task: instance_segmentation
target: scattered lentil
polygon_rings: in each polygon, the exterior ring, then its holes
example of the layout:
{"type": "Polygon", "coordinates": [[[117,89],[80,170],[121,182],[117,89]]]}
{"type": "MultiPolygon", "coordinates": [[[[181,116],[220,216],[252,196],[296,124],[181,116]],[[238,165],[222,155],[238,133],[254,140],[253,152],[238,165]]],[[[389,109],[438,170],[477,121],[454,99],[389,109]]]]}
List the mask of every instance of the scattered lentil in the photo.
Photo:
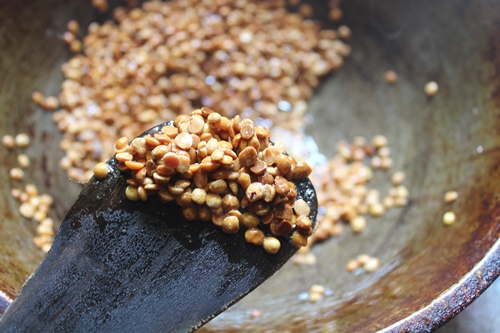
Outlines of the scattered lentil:
{"type": "MultiPolygon", "coordinates": [[[[381,135],[377,135],[373,137],[372,142],[374,147],[380,149],[387,146],[388,144],[388,140],[385,136],[381,135]]],[[[380,151],[382,150],[379,150],[379,156],[387,156],[387,154],[384,154],[380,155],[380,151]]]]}
{"type": "Polygon", "coordinates": [[[19,154],[17,158],[17,160],[19,164],[20,167],[24,169],[28,168],[30,164],[30,160],[28,156],[25,154],[19,154]]]}
{"type": "Polygon", "coordinates": [[[309,294],[309,300],[311,303],[315,303],[322,299],[325,293],[325,288],[324,286],[315,284],[310,287],[309,294]]]}
{"type": "Polygon", "coordinates": [[[374,257],[370,257],[363,265],[363,269],[367,272],[372,272],[376,270],[380,267],[380,259],[374,257]]]}
{"type": "Polygon", "coordinates": [[[36,234],[33,240],[34,244],[41,250],[44,252],[48,252],[52,244],[55,233],[53,220],[47,216],[54,201],[51,195],[47,194],[39,194],[38,188],[32,184],[26,184],[24,190],[18,189],[16,188],[12,189],[12,195],[20,204],[19,209],[20,215],[29,220],[34,220],[38,222],[38,225],[36,229],[36,234]]]}
{"type": "Polygon", "coordinates": [[[93,170],[94,174],[94,176],[98,179],[103,179],[107,177],[109,170],[108,165],[104,162],[99,162],[101,163],[96,164],[93,170]]]}
{"type": "Polygon", "coordinates": [[[402,184],[405,178],[405,176],[404,172],[399,171],[394,173],[391,178],[393,184],[397,186],[402,184]]]}
{"type": "Polygon", "coordinates": [[[354,259],[349,260],[346,265],[345,267],[348,272],[351,272],[357,270],[358,268],[362,268],[366,272],[373,272],[377,270],[380,266],[380,259],[375,257],[373,257],[367,254],[360,254],[354,259]]]}
{"type": "Polygon", "coordinates": [[[348,261],[346,265],[346,270],[349,272],[351,272],[355,270],[360,267],[360,262],[359,264],[358,260],[352,259],[348,261]]]}
{"type": "MultiPolygon", "coordinates": [[[[337,145],[337,154],[325,163],[315,167],[310,176],[318,194],[319,212],[317,219],[317,229],[309,240],[306,250],[310,249],[313,244],[341,234],[343,227],[342,222],[347,222],[355,233],[361,232],[367,227],[366,215],[381,216],[388,210],[408,204],[409,191],[403,184],[404,172],[396,172],[391,177],[391,182],[395,181],[396,185],[388,189],[388,195],[382,198],[379,190],[368,188],[368,183],[372,178],[376,169],[381,169],[381,163],[373,165],[373,161],[377,159],[381,160],[380,155],[390,159],[391,153],[388,139],[382,135],[378,135],[369,140],[360,136],[354,138],[352,144],[341,140],[337,145]]],[[[304,264],[303,258],[298,258],[293,262],[304,264]]]]}
{"type": "Polygon", "coordinates": [[[11,149],[14,148],[15,144],[15,141],[13,136],[11,135],[4,135],[2,138],[2,145],[7,148],[11,149]]]}
{"type": "Polygon", "coordinates": [[[458,197],[458,192],[456,191],[449,191],[445,193],[444,198],[445,203],[451,203],[455,201],[458,197]]]}
{"type": "Polygon", "coordinates": [[[92,0],[92,5],[99,13],[103,13],[107,11],[109,6],[108,1],[106,0],[92,0]]]}
{"type": "Polygon", "coordinates": [[[338,27],[338,32],[339,36],[343,39],[348,39],[350,38],[352,33],[350,28],[344,25],[342,25],[338,27]]]}
{"type": "Polygon", "coordinates": [[[30,140],[29,136],[25,133],[20,133],[15,136],[15,144],[19,147],[24,148],[28,146],[30,142],[30,140]]]}
{"type": "Polygon", "coordinates": [[[24,171],[20,168],[16,167],[11,169],[10,170],[9,174],[11,178],[11,179],[18,180],[22,180],[24,177],[24,171]]]}
{"type": "Polygon", "coordinates": [[[357,233],[361,232],[362,231],[366,228],[366,218],[363,216],[357,216],[350,220],[350,224],[353,231],[357,233]]]}
{"type": "Polygon", "coordinates": [[[428,97],[429,95],[430,97],[435,95],[438,93],[439,87],[437,83],[433,81],[429,81],[431,82],[426,83],[424,87],[424,90],[428,97]]]}
{"type": "Polygon", "coordinates": [[[446,225],[450,225],[455,223],[456,221],[456,216],[454,212],[452,211],[447,211],[449,212],[445,212],[443,216],[443,223],[446,225]]]}
{"type": "Polygon", "coordinates": [[[263,315],[262,311],[261,311],[257,309],[253,309],[250,313],[250,318],[254,319],[259,318],[263,315]]]}
{"type": "Polygon", "coordinates": [[[384,77],[385,81],[389,84],[393,84],[397,82],[398,78],[398,77],[397,73],[391,70],[389,70],[384,73],[384,77]]]}

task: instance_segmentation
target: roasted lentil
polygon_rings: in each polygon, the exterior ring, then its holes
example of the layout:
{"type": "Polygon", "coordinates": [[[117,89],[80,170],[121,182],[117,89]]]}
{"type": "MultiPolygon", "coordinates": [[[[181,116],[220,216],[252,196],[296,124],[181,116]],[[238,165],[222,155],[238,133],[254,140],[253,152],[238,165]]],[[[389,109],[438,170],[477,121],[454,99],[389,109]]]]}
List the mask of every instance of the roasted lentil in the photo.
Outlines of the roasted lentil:
{"type": "Polygon", "coordinates": [[[389,70],[384,73],[384,77],[385,81],[389,84],[393,84],[397,82],[398,78],[397,73],[391,70],[389,70]]]}
{"type": "Polygon", "coordinates": [[[447,211],[449,212],[445,212],[442,219],[444,224],[446,225],[450,225],[455,223],[456,221],[456,216],[454,212],[452,211],[447,211]]]}
{"type": "Polygon", "coordinates": [[[310,208],[303,199],[296,200],[297,192],[292,181],[308,177],[311,171],[307,163],[298,163],[292,158],[283,154],[284,147],[276,148],[269,140],[269,133],[255,125],[252,120],[238,117],[231,119],[221,115],[208,108],[195,109],[190,115],[179,115],[174,122],[175,126],[167,125],[158,133],[135,139],[128,145],[124,145],[125,140],[121,138],[115,143],[116,157],[119,170],[131,172],[125,194],[130,201],[147,200],[153,193],[159,193],[160,200],[167,202],[174,201],[183,208],[183,215],[188,220],[195,220],[201,213],[203,220],[210,220],[226,233],[233,234],[238,232],[241,226],[246,228],[245,238],[248,243],[261,246],[269,253],[276,253],[281,248],[280,241],[275,236],[290,236],[293,243],[299,247],[307,246],[308,238],[312,233],[312,223],[309,218],[310,208]],[[262,229],[264,225],[268,225],[270,235],[266,235],[262,229]],[[265,158],[265,151],[272,153],[275,158],[265,158]],[[231,163],[222,163],[225,157],[231,157],[231,163]],[[170,138],[165,141],[164,134],[170,138]]]}
{"type": "MultiPolygon", "coordinates": [[[[84,182],[92,176],[92,166],[112,155],[112,143],[122,136],[136,137],[142,129],[158,124],[162,119],[174,119],[177,114],[187,113],[196,107],[206,105],[226,112],[225,116],[241,115],[245,118],[264,119],[296,131],[305,126],[303,118],[308,99],[319,82],[318,78],[339,68],[351,49],[338,36],[346,37],[350,33],[345,26],[336,30],[320,30],[319,25],[303,19],[297,14],[286,12],[284,1],[242,1],[228,2],[171,0],[173,1],[145,1],[139,9],[116,8],[113,12],[114,20],[103,24],[91,23],[83,40],[75,38],[80,30],[77,21],[69,21],[64,38],[75,56],[61,67],[65,78],[59,98],[60,110],[52,115],[61,131],[65,133],[65,144],[61,146],[66,155],[61,162],[71,179],[84,182]]],[[[51,108],[56,105],[53,100],[49,103],[40,92],[33,94],[33,100],[42,106],[51,108]]],[[[101,13],[109,8],[106,0],[92,0],[93,6],[101,13]]],[[[193,118],[189,132],[196,133],[201,131],[199,118],[193,118]]],[[[255,148],[262,143],[260,137],[244,143],[255,148]]],[[[231,164],[235,159],[225,155],[220,163],[231,164]]],[[[339,19],[341,12],[336,3],[330,5],[339,19]]],[[[242,138],[251,135],[243,122],[242,138]]],[[[210,127],[225,119],[209,119],[210,127]]],[[[218,151],[213,157],[217,160],[222,154],[218,151]]],[[[307,4],[302,11],[311,12],[307,4]]]]}
{"type": "MultiPolygon", "coordinates": [[[[352,144],[341,140],[337,146],[337,154],[325,163],[316,166],[310,177],[316,189],[320,208],[317,220],[318,224],[315,233],[310,237],[306,251],[316,242],[325,240],[330,237],[339,235],[343,229],[343,222],[347,222],[355,233],[361,232],[368,226],[367,214],[375,217],[382,216],[387,210],[408,204],[409,190],[403,185],[404,179],[404,173],[400,171],[393,174],[388,182],[395,186],[389,188],[387,195],[383,197],[378,190],[368,188],[368,183],[372,178],[376,169],[382,169],[381,164],[372,165],[375,159],[390,158],[391,152],[388,139],[382,135],[376,135],[370,140],[359,136],[354,138],[352,144]]],[[[295,260],[296,263],[304,263],[303,258],[295,260]]]]}
{"type": "Polygon", "coordinates": [[[16,146],[21,147],[19,148],[24,148],[28,146],[30,142],[30,137],[25,133],[20,133],[15,136],[15,142],[16,146]]]}
{"type": "Polygon", "coordinates": [[[437,83],[433,81],[429,81],[431,82],[426,83],[424,87],[424,90],[427,95],[427,96],[431,97],[437,94],[439,89],[439,87],[437,83]]]}
{"type": "Polygon", "coordinates": [[[444,195],[444,199],[445,203],[451,203],[455,201],[458,197],[458,192],[454,191],[447,191],[444,195]]]}
{"type": "Polygon", "coordinates": [[[10,149],[14,148],[15,146],[15,140],[13,136],[11,135],[6,135],[2,136],[2,145],[7,148],[10,149]]]}

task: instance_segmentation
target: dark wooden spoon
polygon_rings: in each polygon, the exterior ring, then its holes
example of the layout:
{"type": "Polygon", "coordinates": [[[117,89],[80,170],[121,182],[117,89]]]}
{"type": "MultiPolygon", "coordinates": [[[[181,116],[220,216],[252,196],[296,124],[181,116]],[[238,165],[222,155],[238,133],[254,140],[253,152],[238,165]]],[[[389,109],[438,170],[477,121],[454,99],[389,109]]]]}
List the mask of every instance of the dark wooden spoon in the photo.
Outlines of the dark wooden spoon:
{"type": "MultiPolygon", "coordinates": [[[[282,247],[278,254],[272,255],[265,253],[262,248],[245,243],[242,229],[235,235],[225,234],[211,223],[189,222],[183,219],[180,209],[175,203],[165,204],[153,197],[145,202],[131,202],[125,197],[126,175],[117,170],[117,161],[113,158],[107,161],[111,173],[103,180],[91,179],[85,186],[64,220],[51,249],[40,266],[24,285],[16,299],[0,319],[0,332],[190,332],[200,327],[247,294],[276,272],[298,250],[289,239],[282,239],[282,247]]],[[[311,207],[310,219],[315,222],[317,211],[317,198],[311,182],[306,178],[296,182],[297,192],[311,207]]],[[[141,136],[160,130],[166,123],[150,129],[141,136]]]]}

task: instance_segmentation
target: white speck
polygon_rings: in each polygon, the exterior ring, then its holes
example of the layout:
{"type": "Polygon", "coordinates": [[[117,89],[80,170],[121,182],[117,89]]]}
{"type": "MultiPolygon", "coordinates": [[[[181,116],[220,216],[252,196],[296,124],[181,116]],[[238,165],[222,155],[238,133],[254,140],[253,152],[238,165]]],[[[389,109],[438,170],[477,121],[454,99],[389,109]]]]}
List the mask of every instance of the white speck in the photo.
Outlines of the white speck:
{"type": "Polygon", "coordinates": [[[309,297],[309,293],[307,292],[303,292],[298,295],[299,300],[307,300],[309,297]]]}
{"type": "Polygon", "coordinates": [[[131,61],[131,62],[128,63],[127,66],[129,70],[133,71],[137,69],[137,67],[138,67],[136,62],[131,61]]]}
{"type": "Polygon", "coordinates": [[[324,294],[325,296],[329,296],[333,294],[333,290],[329,288],[326,288],[324,294]]]}
{"type": "Polygon", "coordinates": [[[478,115],[479,111],[477,107],[474,107],[472,110],[472,114],[474,115],[478,115]]]}
{"type": "Polygon", "coordinates": [[[258,126],[262,126],[266,128],[271,128],[273,124],[272,120],[264,118],[260,118],[260,117],[256,119],[255,120],[255,124],[258,126]]]}
{"type": "Polygon", "coordinates": [[[202,103],[203,105],[208,107],[212,106],[212,99],[211,99],[208,97],[203,97],[202,99],[202,103]]]}
{"type": "Polygon", "coordinates": [[[484,152],[482,151],[484,150],[482,145],[479,145],[477,148],[477,152],[480,153],[484,152]]]}
{"type": "Polygon", "coordinates": [[[89,104],[87,108],[87,113],[89,116],[93,116],[94,115],[100,111],[99,107],[95,104],[89,104]]]}
{"type": "MultiPolygon", "coordinates": [[[[250,118],[254,114],[254,110],[250,107],[247,107],[242,111],[240,116],[244,119],[245,118],[250,118]]],[[[258,125],[256,120],[255,122],[258,126],[259,124],[258,125]]],[[[257,118],[260,119],[262,120],[262,118],[257,118]]]]}
{"type": "Polygon", "coordinates": [[[307,162],[312,166],[320,165],[325,163],[328,161],[327,160],[326,156],[321,153],[320,154],[319,148],[317,144],[314,139],[310,136],[306,136],[304,141],[306,149],[309,153],[309,158],[308,156],[307,162]]]}
{"type": "Polygon", "coordinates": [[[209,77],[208,75],[205,79],[205,83],[208,85],[213,85],[216,81],[214,77],[209,75],[209,77]]]}
{"type": "Polygon", "coordinates": [[[279,67],[281,62],[279,58],[275,57],[274,57],[269,60],[269,65],[273,67],[279,67]]]}
{"type": "Polygon", "coordinates": [[[239,36],[239,38],[240,42],[245,43],[251,42],[253,38],[253,34],[251,32],[247,31],[243,31],[239,36]]]}
{"type": "Polygon", "coordinates": [[[283,100],[282,100],[278,102],[278,108],[282,111],[287,112],[291,111],[292,107],[291,103],[287,101],[283,100]]]}
{"type": "Polygon", "coordinates": [[[198,49],[201,45],[201,41],[197,39],[193,39],[191,42],[192,47],[198,49]]]}

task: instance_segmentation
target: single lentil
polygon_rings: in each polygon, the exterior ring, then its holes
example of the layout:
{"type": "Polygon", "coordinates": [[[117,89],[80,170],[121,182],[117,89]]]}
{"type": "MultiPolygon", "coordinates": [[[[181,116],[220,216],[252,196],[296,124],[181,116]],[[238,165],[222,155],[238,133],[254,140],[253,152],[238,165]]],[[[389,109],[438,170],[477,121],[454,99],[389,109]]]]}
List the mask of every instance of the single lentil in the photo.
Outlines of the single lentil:
{"type": "Polygon", "coordinates": [[[18,180],[22,180],[24,177],[24,171],[20,168],[17,167],[10,169],[9,174],[11,178],[11,179],[18,180]]]}
{"type": "Polygon", "coordinates": [[[15,142],[16,146],[23,148],[27,147],[29,145],[30,141],[30,140],[29,136],[25,133],[20,133],[15,136],[15,142]]]}
{"type": "Polygon", "coordinates": [[[458,192],[456,191],[447,191],[444,195],[444,199],[445,203],[451,203],[455,201],[458,197],[458,192]]]}
{"type": "Polygon", "coordinates": [[[20,154],[17,156],[17,160],[20,167],[24,169],[28,168],[30,165],[30,161],[29,157],[25,154],[20,154]]]}
{"type": "Polygon", "coordinates": [[[401,185],[403,182],[405,178],[405,176],[404,172],[399,171],[397,172],[396,172],[392,175],[391,180],[392,181],[393,185],[401,185]]]}
{"type": "Polygon", "coordinates": [[[439,87],[437,83],[433,81],[429,81],[431,82],[426,83],[424,87],[424,90],[427,95],[431,97],[436,95],[438,93],[439,87]]]}
{"type": "Polygon", "coordinates": [[[11,135],[6,135],[2,136],[2,145],[7,148],[11,149],[14,148],[15,144],[15,141],[13,136],[11,135]]]}
{"type": "Polygon", "coordinates": [[[367,272],[372,272],[376,270],[380,267],[380,259],[374,257],[370,257],[363,265],[363,269],[367,272]]]}
{"type": "Polygon", "coordinates": [[[393,84],[397,82],[398,78],[398,77],[397,73],[391,70],[389,70],[384,73],[384,77],[385,81],[389,84],[393,84]]]}
{"type": "Polygon", "coordinates": [[[442,219],[444,224],[446,225],[450,225],[455,223],[456,221],[456,216],[454,212],[452,211],[447,211],[449,212],[445,212],[442,219]]]}
{"type": "Polygon", "coordinates": [[[274,254],[278,253],[281,247],[281,245],[280,241],[276,238],[271,236],[268,236],[264,238],[263,243],[262,245],[265,251],[270,254],[274,254]]]}
{"type": "Polygon", "coordinates": [[[103,179],[107,177],[109,170],[108,165],[104,162],[100,162],[94,166],[93,172],[96,179],[103,179]]]}

